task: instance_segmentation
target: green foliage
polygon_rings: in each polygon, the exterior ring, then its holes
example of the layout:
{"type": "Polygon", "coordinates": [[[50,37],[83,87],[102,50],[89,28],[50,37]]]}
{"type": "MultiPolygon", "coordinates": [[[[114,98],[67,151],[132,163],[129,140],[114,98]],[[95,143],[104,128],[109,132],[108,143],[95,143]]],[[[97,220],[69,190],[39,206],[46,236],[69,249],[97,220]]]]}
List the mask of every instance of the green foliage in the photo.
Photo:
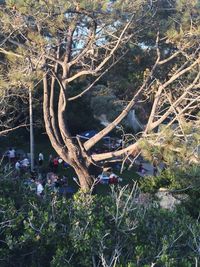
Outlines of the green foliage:
{"type": "Polygon", "coordinates": [[[149,259],[154,255],[154,257],[158,256],[158,260],[155,262],[160,266],[188,266],[187,264],[190,262],[187,247],[188,246],[186,237],[189,232],[187,225],[191,219],[182,213],[174,212],[170,212],[163,210],[158,212],[157,208],[148,210],[146,215],[143,221],[139,227],[138,244],[147,244],[144,246],[137,246],[138,260],[142,267],[145,262],[147,264],[149,259]],[[179,257],[177,258],[180,248],[182,251],[184,256],[182,259],[179,257]],[[142,260],[146,258],[146,262],[142,260]]]}
{"type": "Polygon", "coordinates": [[[189,167],[187,166],[183,167],[178,165],[172,169],[167,169],[157,176],[149,176],[144,179],[139,181],[140,187],[143,192],[147,192],[152,194],[157,193],[158,189],[163,188],[167,189],[172,192],[174,196],[181,200],[181,204],[179,206],[184,208],[185,213],[189,214],[191,216],[196,219],[199,217],[200,195],[200,169],[198,165],[193,165],[189,167]]]}
{"type": "Polygon", "coordinates": [[[117,266],[150,266],[153,262],[160,266],[192,266],[195,256],[198,260],[197,245],[196,241],[199,235],[199,224],[181,209],[172,211],[161,210],[150,202],[147,208],[136,201],[139,192],[135,189],[119,188],[113,189],[111,195],[105,196],[92,195],[79,192],[71,199],[66,199],[50,195],[40,200],[24,186],[23,181],[0,179],[1,192],[0,205],[0,236],[1,244],[0,248],[1,260],[1,266],[29,266],[33,267],[46,266],[56,267],[67,266],[91,266],[94,262],[101,265],[103,258],[108,265],[117,250],[117,266]]]}
{"type": "Polygon", "coordinates": [[[142,153],[143,157],[147,160],[152,162],[156,156],[158,162],[163,162],[167,165],[171,167],[175,166],[177,163],[183,166],[188,166],[194,162],[197,163],[199,160],[198,148],[199,144],[199,134],[200,136],[199,127],[199,123],[196,119],[196,121],[190,122],[182,121],[181,125],[182,131],[187,137],[184,138],[181,134],[179,138],[180,129],[177,134],[174,130],[174,128],[178,127],[178,122],[171,125],[166,124],[160,125],[157,133],[150,133],[147,137],[140,139],[139,143],[142,153]]]}
{"type": "MultiPolygon", "coordinates": [[[[163,171],[157,176],[149,176],[144,179],[145,180],[140,180],[140,186],[142,191],[149,192],[153,193],[157,191],[158,189],[163,187],[172,190],[178,190],[182,191],[182,189],[186,189],[195,188],[198,192],[199,184],[199,169],[198,165],[193,165],[189,167],[187,165],[184,169],[181,165],[176,165],[171,169],[169,168],[163,171]]],[[[186,192],[188,192],[187,189],[186,192]]]]}
{"type": "Polygon", "coordinates": [[[111,89],[102,86],[98,86],[100,87],[91,99],[91,107],[95,116],[97,116],[97,117],[103,114],[105,114],[109,121],[111,121],[122,111],[123,107],[119,99],[113,94],[111,89]]]}

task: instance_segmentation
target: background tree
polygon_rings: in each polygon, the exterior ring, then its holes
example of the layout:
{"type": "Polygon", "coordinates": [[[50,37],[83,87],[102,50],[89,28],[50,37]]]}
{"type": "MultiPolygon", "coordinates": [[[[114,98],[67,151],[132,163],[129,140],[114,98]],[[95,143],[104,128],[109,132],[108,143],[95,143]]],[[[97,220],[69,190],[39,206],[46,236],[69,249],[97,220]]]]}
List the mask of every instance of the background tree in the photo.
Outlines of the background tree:
{"type": "Polygon", "coordinates": [[[27,91],[23,88],[19,88],[17,91],[14,84],[9,84],[4,74],[6,72],[5,67],[5,63],[2,59],[2,67],[0,81],[0,135],[5,135],[15,129],[17,129],[21,127],[24,127],[28,125],[27,118],[27,113],[26,108],[28,95],[27,97],[27,91]]]}

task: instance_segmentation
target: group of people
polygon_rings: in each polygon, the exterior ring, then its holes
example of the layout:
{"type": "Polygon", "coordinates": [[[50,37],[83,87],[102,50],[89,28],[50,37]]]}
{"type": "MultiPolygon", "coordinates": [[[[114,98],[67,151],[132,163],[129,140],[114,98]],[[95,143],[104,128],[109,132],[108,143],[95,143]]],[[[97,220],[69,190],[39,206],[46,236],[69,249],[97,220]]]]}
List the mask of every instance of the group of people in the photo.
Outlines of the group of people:
{"type": "MultiPolygon", "coordinates": [[[[15,149],[11,147],[11,148],[8,149],[4,155],[5,161],[11,164],[16,164],[16,165],[17,170],[20,166],[28,167],[30,164],[29,158],[25,152],[23,155],[21,153],[17,153],[15,149]]],[[[43,164],[44,159],[44,155],[40,151],[38,158],[38,164],[41,165],[43,164]]]]}
{"type": "Polygon", "coordinates": [[[69,168],[69,165],[62,160],[62,159],[57,156],[53,156],[51,153],[45,163],[45,158],[43,153],[42,152],[42,151],[39,152],[37,158],[34,163],[34,168],[35,172],[31,172],[30,167],[31,163],[30,161],[30,157],[25,153],[17,151],[12,147],[10,147],[4,154],[4,167],[5,171],[9,169],[14,169],[14,174],[16,178],[21,176],[22,175],[30,173],[31,174],[31,178],[29,182],[32,181],[32,185],[37,183],[38,192],[43,191],[42,188],[42,184],[44,185],[44,175],[50,173],[52,174],[50,180],[48,177],[47,182],[48,185],[57,184],[56,180],[60,182],[61,180],[57,178],[58,168],[59,170],[59,165],[61,165],[65,168],[69,168]],[[41,177],[37,178],[38,176],[36,177],[35,173],[41,174],[42,172],[43,178],[43,182],[41,183],[40,184],[41,177]],[[55,177],[52,175],[55,174],[55,177]]]}
{"type": "Polygon", "coordinates": [[[53,157],[50,153],[49,158],[47,163],[45,164],[45,159],[44,154],[40,151],[37,158],[35,162],[35,166],[34,171],[30,171],[30,160],[27,154],[22,154],[17,153],[15,149],[11,147],[4,155],[6,165],[11,167],[15,169],[15,177],[24,177],[20,175],[26,174],[30,177],[25,179],[24,184],[29,187],[30,190],[34,192],[40,197],[44,197],[48,192],[53,193],[58,193],[64,196],[68,193],[73,193],[73,189],[70,187],[68,187],[68,180],[66,176],[59,177],[58,173],[58,169],[61,164],[65,167],[69,167],[70,166],[57,156],[53,157]]]}
{"type": "Polygon", "coordinates": [[[24,171],[28,170],[29,166],[30,166],[30,162],[28,158],[26,157],[25,157],[21,160],[18,159],[15,164],[15,169],[17,173],[21,173],[19,172],[23,170],[24,171]]]}
{"type": "MultiPolygon", "coordinates": [[[[29,170],[30,164],[30,158],[25,152],[23,155],[15,152],[17,151],[12,147],[8,149],[4,155],[5,162],[12,166],[14,166],[17,173],[23,172],[29,170]]],[[[65,168],[66,167],[70,166],[66,163],[64,163],[62,159],[57,156],[53,157],[50,153],[48,161],[48,167],[47,164],[45,166],[46,168],[47,166],[49,171],[51,171],[57,174],[58,170],[59,164],[63,164],[65,168]]],[[[44,166],[44,159],[45,161],[44,154],[40,151],[38,155],[38,158],[34,161],[34,165],[40,168],[44,166]]]]}
{"type": "Polygon", "coordinates": [[[112,168],[109,168],[105,170],[104,169],[103,173],[98,176],[98,183],[103,184],[118,184],[121,180],[122,182],[122,178],[121,178],[117,175],[114,173],[113,174],[112,168]]]}
{"type": "Polygon", "coordinates": [[[15,149],[13,148],[9,148],[9,150],[3,155],[3,159],[5,164],[4,165],[4,169],[5,171],[13,167],[15,167],[16,172],[18,173],[22,170],[24,170],[24,171],[28,169],[30,165],[30,163],[29,159],[26,154],[23,155],[17,154],[15,149]]]}
{"type": "MultiPolygon", "coordinates": [[[[9,158],[9,162],[11,163],[15,163],[15,169],[17,173],[23,172],[27,172],[25,171],[29,170],[30,164],[29,156],[28,158],[26,155],[25,153],[23,157],[21,156],[16,157],[11,161],[9,158]]],[[[38,162],[35,162],[37,166],[37,163],[40,168],[43,164],[44,160],[44,156],[42,152],[40,152],[38,156],[38,162]]]]}
{"type": "Polygon", "coordinates": [[[68,181],[67,177],[63,175],[62,177],[61,177],[56,174],[52,172],[47,173],[45,177],[41,177],[41,175],[36,173],[37,172],[31,172],[31,174],[30,178],[25,181],[25,185],[27,185],[31,191],[34,191],[37,195],[39,197],[44,197],[50,193],[59,194],[63,196],[66,196],[67,193],[73,193],[73,189],[70,187],[68,187],[68,181]]]}

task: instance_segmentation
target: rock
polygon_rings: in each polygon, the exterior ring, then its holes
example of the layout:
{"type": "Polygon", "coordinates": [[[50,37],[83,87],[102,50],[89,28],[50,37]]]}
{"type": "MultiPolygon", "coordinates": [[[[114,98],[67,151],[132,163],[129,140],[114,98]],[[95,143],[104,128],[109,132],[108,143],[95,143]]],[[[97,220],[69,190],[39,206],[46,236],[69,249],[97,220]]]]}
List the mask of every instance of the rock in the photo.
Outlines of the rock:
{"type": "Polygon", "coordinates": [[[181,201],[177,199],[170,193],[168,189],[164,188],[160,188],[158,192],[157,191],[156,195],[159,199],[159,201],[161,208],[171,210],[173,210],[178,203],[179,205],[181,201]]]}

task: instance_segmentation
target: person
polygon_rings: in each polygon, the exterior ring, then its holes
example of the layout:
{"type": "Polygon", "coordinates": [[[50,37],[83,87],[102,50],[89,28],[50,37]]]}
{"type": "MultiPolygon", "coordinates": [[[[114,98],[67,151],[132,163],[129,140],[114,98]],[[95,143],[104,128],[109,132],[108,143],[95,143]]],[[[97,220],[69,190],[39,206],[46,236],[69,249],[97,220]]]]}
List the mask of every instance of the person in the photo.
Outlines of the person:
{"type": "Polygon", "coordinates": [[[138,167],[138,172],[142,174],[143,176],[145,174],[147,170],[146,170],[141,162],[140,163],[138,167]]]}
{"type": "Polygon", "coordinates": [[[53,159],[53,157],[51,153],[49,156],[49,161],[50,163],[53,159]]]}
{"type": "Polygon", "coordinates": [[[58,158],[58,163],[60,164],[64,163],[63,162],[62,158],[58,158]]]}
{"type": "Polygon", "coordinates": [[[24,185],[29,186],[27,187],[31,190],[29,191],[35,192],[37,188],[37,186],[35,182],[36,177],[33,177],[32,174],[32,172],[30,176],[30,177],[24,181],[24,185]]]}
{"type": "Polygon", "coordinates": [[[141,173],[144,174],[146,173],[146,170],[143,168],[142,167],[141,173]]]}
{"type": "Polygon", "coordinates": [[[58,162],[58,157],[57,157],[53,159],[53,171],[56,173],[58,169],[59,161],[58,162]]]}
{"type": "Polygon", "coordinates": [[[19,174],[21,169],[21,165],[19,160],[17,160],[17,162],[15,164],[15,169],[17,174],[19,174]]]}
{"type": "Polygon", "coordinates": [[[48,178],[46,183],[45,184],[44,188],[45,196],[46,197],[49,193],[53,192],[53,186],[51,180],[48,178]]]}
{"type": "Polygon", "coordinates": [[[36,183],[36,194],[41,197],[44,190],[44,188],[40,180],[37,180],[36,183]]]}
{"type": "Polygon", "coordinates": [[[8,156],[10,163],[14,163],[15,161],[16,153],[14,148],[10,148],[8,152],[8,156]]]}
{"type": "Polygon", "coordinates": [[[69,168],[70,166],[68,163],[63,161],[63,167],[65,168],[69,168]]]}
{"type": "Polygon", "coordinates": [[[63,186],[68,186],[68,178],[64,175],[63,174],[61,181],[63,186]]]}
{"type": "Polygon", "coordinates": [[[28,168],[30,163],[29,162],[28,158],[26,157],[19,163],[21,164],[21,168],[23,172],[26,172],[28,168]]]}
{"type": "Polygon", "coordinates": [[[57,176],[54,183],[54,192],[57,193],[59,192],[61,185],[61,180],[59,176],[57,176]]]}
{"type": "Polygon", "coordinates": [[[158,161],[157,157],[154,157],[153,162],[153,176],[157,176],[158,170],[157,165],[158,167],[158,161]]]}
{"type": "Polygon", "coordinates": [[[142,172],[143,166],[141,162],[140,163],[138,167],[138,172],[142,172]]]}
{"type": "Polygon", "coordinates": [[[158,170],[157,165],[155,164],[153,164],[153,176],[157,176],[158,170]]]}
{"type": "Polygon", "coordinates": [[[107,168],[103,168],[103,171],[104,175],[109,177],[112,173],[112,168],[110,167],[105,167],[107,168]]]}
{"type": "Polygon", "coordinates": [[[118,179],[116,175],[113,173],[111,173],[109,177],[109,184],[117,184],[118,183],[118,179]]]}
{"type": "Polygon", "coordinates": [[[31,180],[35,181],[37,176],[37,172],[34,170],[30,172],[30,174],[31,180]]]}
{"type": "Polygon", "coordinates": [[[29,165],[29,161],[27,157],[25,157],[21,162],[22,167],[27,168],[29,165]]]}
{"type": "Polygon", "coordinates": [[[58,189],[60,184],[59,177],[53,173],[48,173],[47,176],[47,184],[45,185],[48,190],[45,191],[51,191],[53,194],[53,192],[56,193],[58,192],[58,189]]]}
{"type": "Polygon", "coordinates": [[[42,166],[44,160],[44,156],[42,152],[41,153],[40,151],[38,160],[39,162],[39,166],[42,166]]]}
{"type": "Polygon", "coordinates": [[[65,196],[67,195],[68,183],[68,178],[67,177],[63,175],[60,181],[60,186],[59,191],[60,195],[65,196]]]}
{"type": "Polygon", "coordinates": [[[53,157],[51,153],[49,156],[49,162],[48,160],[49,164],[49,169],[52,173],[53,171],[53,157]]]}

